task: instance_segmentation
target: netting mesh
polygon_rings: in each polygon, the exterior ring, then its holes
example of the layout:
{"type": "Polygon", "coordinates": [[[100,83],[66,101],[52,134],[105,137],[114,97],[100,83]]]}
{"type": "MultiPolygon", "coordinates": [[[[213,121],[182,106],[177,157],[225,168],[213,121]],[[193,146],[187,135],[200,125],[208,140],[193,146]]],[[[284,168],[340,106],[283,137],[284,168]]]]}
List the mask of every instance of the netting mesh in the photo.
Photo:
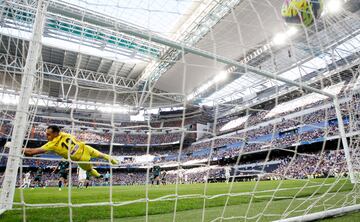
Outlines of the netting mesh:
{"type": "Polygon", "coordinates": [[[357,209],[359,197],[358,185],[360,165],[359,140],[359,61],[360,39],[359,4],[358,0],[290,1],[277,0],[187,1],[48,1],[1,1],[0,42],[0,134],[1,213],[6,210],[0,217],[9,220],[48,221],[50,216],[55,221],[156,221],[270,221],[310,215],[315,212],[328,212],[334,209],[344,212],[350,207],[357,209]],[[74,142],[66,142],[66,154],[62,155],[56,150],[35,155],[25,155],[23,147],[32,148],[41,147],[49,141],[46,128],[50,125],[58,125],[63,133],[71,134],[74,142]],[[89,156],[74,157],[78,143],[89,156]],[[289,15],[282,11],[287,4],[294,4],[289,15]],[[100,174],[91,173],[93,168],[100,174]]]}

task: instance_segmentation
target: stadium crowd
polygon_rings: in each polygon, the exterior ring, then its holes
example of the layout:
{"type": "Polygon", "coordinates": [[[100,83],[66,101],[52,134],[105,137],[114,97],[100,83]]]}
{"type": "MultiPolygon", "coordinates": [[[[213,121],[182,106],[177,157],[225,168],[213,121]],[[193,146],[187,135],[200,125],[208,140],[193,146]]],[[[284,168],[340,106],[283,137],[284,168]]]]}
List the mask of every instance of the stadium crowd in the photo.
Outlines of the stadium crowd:
{"type": "MultiPolygon", "coordinates": [[[[278,179],[303,179],[319,177],[333,177],[346,176],[347,170],[344,152],[343,150],[326,150],[322,152],[310,153],[297,153],[293,156],[279,157],[265,162],[261,160],[242,163],[236,166],[221,166],[215,165],[198,167],[186,169],[175,169],[171,170],[163,169],[160,177],[162,184],[172,184],[179,183],[183,184],[200,183],[211,181],[225,181],[226,175],[226,168],[231,169],[231,177],[241,176],[242,178],[254,175],[254,170],[257,169],[258,178],[263,179],[277,178],[278,179]],[[259,171],[258,164],[267,165],[273,162],[274,166],[271,168],[265,168],[259,171]],[[242,169],[240,173],[236,169],[242,169]]],[[[148,180],[146,171],[129,172],[114,169],[112,175],[112,185],[142,185],[148,182],[153,184],[153,179],[150,172],[148,180]]],[[[22,173],[30,172],[33,179],[37,168],[42,167],[44,170],[41,179],[42,183],[51,186],[56,186],[59,176],[52,170],[54,163],[41,161],[41,165],[31,168],[24,167],[22,173]]],[[[76,166],[72,170],[72,184],[77,185],[79,181],[76,172],[76,166]]],[[[91,178],[90,180],[92,185],[106,185],[103,179],[97,179],[91,178]]],[[[21,185],[23,175],[18,175],[18,186],[21,185]]],[[[0,172],[0,185],[2,182],[3,174],[0,172]]]]}
{"type": "Polygon", "coordinates": [[[325,151],[321,153],[304,153],[296,155],[294,158],[284,158],[279,166],[276,170],[272,172],[273,174],[284,178],[299,179],[305,179],[311,177],[318,177],[337,176],[343,174],[347,171],[347,167],[345,157],[344,150],[340,150],[336,151],[333,150],[329,151],[325,151]]]}
{"type": "MultiPolygon", "coordinates": [[[[235,138],[240,138],[243,140],[247,140],[264,135],[272,134],[280,132],[280,131],[306,124],[314,124],[327,121],[336,118],[335,108],[331,107],[326,109],[320,109],[314,112],[290,119],[282,118],[280,122],[270,123],[265,126],[254,127],[252,130],[241,131],[237,131],[235,135],[231,136],[225,135],[224,139],[217,137],[214,141],[214,146],[217,147],[224,145],[225,143],[230,144],[239,140],[235,138]]],[[[111,141],[112,134],[109,129],[102,132],[96,131],[91,128],[80,130],[82,126],[78,126],[75,130],[64,128],[64,131],[75,134],[77,138],[88,143],[97,144],[95,143],[109,144],[111,141]]],[[[148,144],[148,135],[146,131],[137,129],[137,132],[129,131],[122,133],[115,132],[113,143],[128,144],[148,144]]],[[[166,132],[162,132],[152,131],[150,144],[161,144],[178,142],[181,137],[181,132],[171,132],[167,129],[166,132]]],[[[45,124],[40,124],[34,123],[30,135],[30,139],[45,140],[45,124]]],[[[247,121],[247,126],[255,126],[264,121],[262,112],[258,112],[250,116],[247,121]]],[[[0,137],[8,137],[11,130],[11,120],[0,122],[0,137]]],[[[210,147],[212,142],[207,141],[194,144],[188,150],[194,150],[205,147],[210,147]]],[[[344,103],[340,105],[343,112],[343,116],[348,116],[349,112],[347,111],[348,103],[344,103]]],[[[59,124],[64,120],[60,120],[58,122],[52,119],[51,124],[59,124]]]]}
{"type": "MultiPolygon", "coordinates": [[[[301,114],[297,117],[289,118],[285,114],[299,112],[305,108],[298,109],[282,113],[276,116],[266,117],[267,111],[258,112],[251,114],[246,123],[248,127],[244,129],[245,123],[233,129],[231,134],[223,134],[204,141],[194,143],[183,149],[180,158],[182,162],[205,159],[218,159],[238,156],[240,152],[250,152],[267,149],[284,148],[325,138],[338,135],[337,119],[334,106],[320,109],[313,109],[312,113],[301,114]],[[265,120],[270,122],[267,124],[263,124],[265,120]]],[[[324,152],[322,156],[312,155],[300,155],[292,159],[286,158],[273,173],[277,175],[285,175],[289,178],[301,178],[314,172],[320,175],[333,175],[342,171],[344,165],[341,153],[324,152]],[[297,170],[301,166],[305,166],[303,170],[297,170]]],[[[109,129],[101,132],[87,125],[87,129],[81,130],[82,125],[72,132],[78,139],[91,144],[109,144],[113,138],[109,129]]],[[[128,144],[148,144],[149,135],[141,128],[134,131],[114,134],[113,143],[128,144]]],[[[34,124],[29,135],[30,139],[45,140],[45,128],[47,124],[66,124],[67,120],[55,120],[43,121],[47,118],[35,117],[40,123],[34,124]]],[[[147,177],[142,173],[114,173],[113,178],[114,184],[144,184],[147,177]]],[[[150,144],[160,144],[178,142],[181,138],[181,132],[166,132],[152,131],[150,144]]],[[[347,120],[352,112],[358,112],[358,102],[344,103],[339,105],[344,119],[346,132],[360,130],[360,125],[349,125],[347,120]]],[[[177,160],[179,150],[167,151],[157,151],[149,153],[156,156],[154,162],[162,164],[177,160]]],[[[12,126],[8,113],[0,113],[0,137],[9,138],[12,126]]],[[[204,171],[185,172],[181,174],[186,174],[188,182],[199,182],[204,181],[204,171]]],[[[112,155],[117,156],[137,156],[145,153],[133,151],[128,152],[120,152],[115,149],[112,155]]],[[[22,165],[34,167],[38,165],[35,159],[25,159],[22,165]]],[[[168,172],[168,182],[173,183],[179,173],[168,172]]],[[[306,106],[307,109],[326,104],[326,99],[306,106]]],[[[223,171],[211,169],[210,176],[219,177],[223,171]]],[[[6,162],[6,156],[1,156],[0,161],[0,166],[4,166],[6,162]]],[[[42,161],[45,166],[54,165],[53,161],[42,161]]],[[[130,158],[120,164],[135,164],[130,158]]],[[[51,175],[45,175],[46,180],[53,180],[51,175]]],[[[125,124],[121,126],[129,127],[132,125],[125,124]]],[[[2,154],[8,153],[4,148],[2,154]]],[[[68,128],[64,131],[70,132],[68,128]]]]}
{"type": "MultiPolygon", "coordinates": [[[[184,150],[179,159],[183,162],[194,160],[200,160],[209,158],[213,160],[224,158],[233,158],[237,156],[241,153],[278,148],[279,149],[284,148],[307,141],[310,142],[316,139],[321,138],[326,136],[328,137],[336,134],[337,130],[337,126],[329,126],[326,130],[322,129],[318,129],[300,134],[291,134],[281,137],[275,139],[271,138],[271,140],[267,142],[259,143],[250,143],[243,142],[229,148],[225,147],[221,147],[217,149],[214,149],[212,153],[210,148],[199,149],[196,151],[190,151],[184,150]]],[[[164,163],[174,161],[176,161],[179,155],[178,150],[170,151],[161,151],[157,150],[156,152],[150,152],[149,154],[155,155],[157,159],[153,159],[158,163],[164,163]]],[[[122,156],[143,155],[143,153],[139,153],[133,152],[129,153],[121,152],[114,150],[112,154],[114,156],[122,156]]],[[[32,166],[36,166],[36,159],[31,158],[29,159],[24,159],[23,165],[32,166]]],[[[132,165],[137,163],[132,159],[127,159],[120,164],[127,165],[132,165]]],[[[6,156],[0,159],[0,166],[5,165],[6,161],[6,156]]],[[[232,140],[235,142],[239,142],[242,140],[232,140]]],[[[108,150],[101,150],[104,152],[108,152],[108,150]]]]}

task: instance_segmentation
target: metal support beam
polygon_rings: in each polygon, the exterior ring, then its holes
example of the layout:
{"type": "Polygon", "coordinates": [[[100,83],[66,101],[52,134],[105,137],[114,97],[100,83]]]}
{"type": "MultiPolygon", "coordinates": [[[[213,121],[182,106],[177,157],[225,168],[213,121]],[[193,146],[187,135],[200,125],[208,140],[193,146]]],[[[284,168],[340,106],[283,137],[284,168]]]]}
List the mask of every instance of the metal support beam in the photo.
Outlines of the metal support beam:
{"type": "MultiPolygon", "coordinates": [[[[80,84],[83,84],[89,86],[95,86],[99,88],[104,87],[110,88],[113,83],[119,88],[126,89],[131,89],[135,83],[135,79],[130,79],[119,76],[110,75],[106,73],[101,73],[82,69],[78,69],[79,73],[77,77],[80,84]]],[[[62,77],[66,81],[72,81],[76,76],[76,69],[74,68],[50,63],[42,62],[43,67],[42,71],[44,75],[44,79],[53,80],[59,80],[59,82],[62,77]]],[[[4,54],[0,53],[0,71],[16,73],[21,74],[24,67],[21,57],[13,56],[8,54],[4,54]]]]}
{"type": "MultiPolygon", "coordinates": [[[[99,73],[92,71],[82,69],[78,69],[77,77],[76,74],[76,69],[72,67],[66,67],[59,65],[50,63],[42,62],[42,67],[38,70],[46,81],[57,82],[63,86],[64,82],[70,84],[77,78],[78,84],[85,87],[90,87],[94,89],[105,90],[113,89],[112,88],[113,83],[116,89],[120,92],[125,91],[130,94],[131,99],[133,94],[138,94],[138,91],[132,91],[131,87],[135,84],[135,80],[124,77],[119,76],[114,73],[109,74],[107,73],[99,73]]],[[[12,75],[15,73],[16,74],[22,75],[23,73],[24,66],[22,57],[14,56],[8,54],[4,54],[0,53],[0,76],[2,71],[5,75],[8,73],[12,75]]],[[[182,96],[175,94],[170,94],[166,92],[156,89],[154,89],[153,92],[155,97],[156,97],[163,101],[165,100],[173,103],[177,103],[182,101],[182,96]]]]}
{"type": "Polygon", "coordinates": [[[131,35],[161,44],[180,50],[182,50],[186,53],[190,53],[206,58],[214,60],[225,64],[234,66],[242,72],[250,72],[264,77],[281,81],[290,85],[300,87],[298,88],[304,89],[324,95],[331,98],[335,98],[335,95],[320,90],[306,85],[302,83],[293,81],[276,75],[272,73],[253,67],[246,65],[234,60],[229,59],[225,57],[221,56],[199,49],[192,47],[187,46],[182,43],[180,43],[157,36],[151,35],[145,32],[140,32],[128,29],[130,30],[123,30],[124,33],[131,35]]]}

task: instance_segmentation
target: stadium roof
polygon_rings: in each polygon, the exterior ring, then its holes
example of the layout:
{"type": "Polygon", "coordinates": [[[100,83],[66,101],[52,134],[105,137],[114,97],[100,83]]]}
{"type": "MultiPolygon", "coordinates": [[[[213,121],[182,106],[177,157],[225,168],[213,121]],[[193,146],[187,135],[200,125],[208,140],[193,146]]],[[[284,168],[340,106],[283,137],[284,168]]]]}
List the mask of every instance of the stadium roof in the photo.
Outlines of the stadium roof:
{"type": "MultiPolygon", "coordinates": [[[[253,75],[243,75],[225,86],[220,90],[215,92],[208,97],[203,100],[202,103],[208,105],[213,105],[215,100],[218,103],[224,103],[230,101],[248,97],[255,97],[257,92],[259,92],[266,87],[271,87],[275,85],[280,86],[285,84],[283,82],[275,81],[267,81],[263,79],[257,77],[253,75]],[[249,85],[253,85],[253,87],[249,88],[249,85]]],[[[327,66],[357,52],[360,52],[360,33],[334,48],[338,52],[333,56],[331,56],[331,52],[324,52],[308,61],[304,62],[301,66],[301,70],[297,66],[283,72],[279,72],[278,75],[286,78],[292,80],[296,80],[311,73],[316,72],[327,68],[327,66]]]]}
{"type": "MultiPolygon", "coordinates": [[[[360,26],[359,17],[359,5],[349,5],[337,14],[329,14],[322,17],[320,23],[308,29],[297,28],[294,32],[292,27],[284,27],[282,31],[275,35],[268,35],[272,37],[264,42],[259,42],[258,45],[248,51],[240,60],[247,63],[252,66],[267,70],[273,73],[291,80],[303,79],[309,73],[327,74],[322,70],[327,69],[337,61],[359,52],[360,41],[359,30],[360,26]],[[278,38],[280,35],[285,36],[282,44],[278,38]],[[261,49],[262,53],[257,53],[257,49],[261,49]],[[270,46],[272,51],[267,50],[270,46]],[[249,55],[253,58],[248,59],[249,55]]],[[[258,76],[252,72],[241,73],[234,71],[230,71],[231,75],[228,81],[218,83],[217,86],[210,87],[205,93],[198,93],[198,102],[209,105],[216,103],[222,103],[234,100],[250,100],[257,97],[257,93],[271,87],[283,85],[283,83],[258,76]]],[[[231,67],[226,67],[228,71],[231,67]]]]}
{"type": "MultiPolygon", "coordinates": [[[[339,14],[326,20],[318,27],[307,30],[297,30],[292,39],[292,44],[276,45],[274,38],[278,33],[286,33],[290,30],[279,15],[282,0],[265,1],[261,0],[243,1],[236,0],[215,2],[210,0],[200,1],[168,1],[163,5],[164,1],[67,1],[51,1],[48,8],[42,52],[44,79],[43,91],[50,96],[63,98],[74,93],[75,87],[71,87],[71,82],[77,74],[79,89],[78,97],[85,100],[112,102],[114,84],[118,92],[125,92],[117,97],[118,102],[138,106],[145,106],[149,101],[147,93],[141,93],[147,79],[155,86],[154,91],[163,95],[156,96],[153,105],[170,104],[179,104],[184,97],[205,88],[204,84],[210,81],[225,70],[232,70],[228,78],[208,87],[195,97],[209,100],[231,94],[236,98],[242,98],[268,88],[279,83],[250,73],[241,73],[223,64],[188,53],[182,59],[180,52],[156,43],[125,34],[120,30],[127,28],[138,30],[151,29],[154,35],[158,35],[232,59],[246,62],[250,65],[276,73],[284,73],[287,77],[292,69],[305,68],[314,57],[319,57],[315,51],[334,48],[350,37],[344,34],[355,34],[359,29],[359,6],[353,5],[339,14]],[[164,61],[176,59],[176,63],[157,61],[161,57],[164,61]],[[259,49],[264,52],[246,59],[259,49]],[[294,56],[289,59],[289,46],[292,50],[294,56]],[[182,79],[187,74],[183,93],[182,79]],[[277,61],[273,61],[274,56],[270,53],[275,53],[277,61]],[[317,47],[319,42],[321,38],[321,48],[317,47]],[[271,46],[272,51],[266,51],[271,46]]],[[[24,7],[7,2],[3,9],[10,8],[25,12],[15,19],[9,17],[0,29],[1,35],[0,57],[3,62],[0,68],[4,70],[11,68],[20,73],[23,59],[26,54],[27,42],[18,41],[18,39],[29,40],[34,8],[24,7]]],[[[206,100],[198,100],[194,102],[206,102],[206,100]]],[[[350,50],[342,48],[342,52],[350,50]]]]}

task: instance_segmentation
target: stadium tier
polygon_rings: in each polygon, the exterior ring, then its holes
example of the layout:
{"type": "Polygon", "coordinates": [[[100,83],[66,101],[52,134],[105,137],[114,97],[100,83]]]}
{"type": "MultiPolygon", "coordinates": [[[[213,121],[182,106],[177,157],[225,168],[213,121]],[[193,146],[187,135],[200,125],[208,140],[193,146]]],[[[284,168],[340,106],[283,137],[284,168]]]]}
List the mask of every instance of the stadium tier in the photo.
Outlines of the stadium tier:
{"type": "Polygon", "coordinates": [[[139,0],[3,0],[0,6],[0,221],[72,221],[87,222],[116,221],[277,221],[281,222],[322,220],[329,217],[333,221],[359,221],[360,148],[360,0],[224,0],[217,1],[139,0]]]}

